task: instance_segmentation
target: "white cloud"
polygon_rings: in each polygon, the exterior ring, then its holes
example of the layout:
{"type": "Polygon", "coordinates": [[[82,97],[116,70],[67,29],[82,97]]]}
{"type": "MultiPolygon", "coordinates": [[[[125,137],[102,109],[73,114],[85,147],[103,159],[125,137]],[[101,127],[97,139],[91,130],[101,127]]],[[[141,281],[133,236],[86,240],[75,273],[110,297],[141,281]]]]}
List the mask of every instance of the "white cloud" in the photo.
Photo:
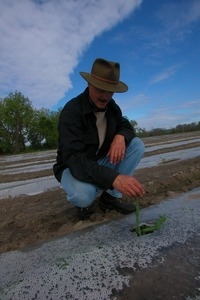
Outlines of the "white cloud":
{"type": "Polygon", "coordinates": [[[155,84],[160,82],[166,80],[171,77],[174,76],[177,71],[177,69],[180,67],[176,65],[177,66],[172,66],[167,68],[161,72],[157,74],[150,80],[150,84],[155,84]]]}
{"type": "Polygon", "coordinates": [[[160,10],[157,15],[158,19],[160,22],[160,26],[163,36],[160,36],[161,40],[158,40],[159,43],[163,44],[164,47],[169,46],[173,46],[173,44],[181,41],[185,39],[192,31],[192,27],[194,23],[199,21],[200,17],[200,4],[199,0],[193,0],[189,1],[179,2],[177,1],[173,2],[173,1],[165,3],[160,10]]]}
{"type": "Polygon", "coordinates": [[[147,25],[145,22],[137,24],[137,26],[132,27],[132,33],[137,37],[140,46],[138,50],[140,54],[142,50],[143,51],[148,51],[148,55],[142,59],[148,64],[155,65],[160,65],[165,62],[166,55],[170,54],[174,54],[182,50],[183,43],[192,35],[194,29],[200,19],[200,0],[193,0],[187,1],[159,1],[158,0],[159,4],[154,11],[153,7],[152,8],[147,25]]]}
{"type": "Polygon", "coordinates": [[[191,8],[190,8],[188,16],[189,16],[189,20],[192,22],[195,22],[199,20],[200,18],[200,4],[199,0],[195,0],[192,4],[191,8]]]}
{"type": "Polygon", "coordinates": [[[199,122],[200,106],[200,100],[199,99],[195,100],[189,100],[186,102],[180,103],[182,102],[176,103],[179,101],[174,101],[174,103],[169,105],[167,102],[165,107],[148,110],[146,112],[144,116],[145,117],[138,118],[137,120],[139,128],[140,127],[144,128],[148,130],[155,128],[172,128],[178,126],[176,125],[184,124],[188,124],[194,122],[199,122]]]}
{"type": "Polygon", "coordinates": [[[120,107],[124,113],[125,114],[130,114],[136,110],[138,106],[142,109],[143,105],[144,107],[147,102],[148,104],[149,98],[147,95],[140,93],[142,94],[130,95],[128,93],[125,95],[120,95],[120,94],[115,97],[117,97],[117,101],[120,106],[120,107]]]}
{"type": "Polygon", "coordinates": [[[2,97],[11,92],[17,90],[21,92],[32,101],[34,107],[50,107],[57,103],[72,86],[70,77],[80,58],[84,50],[93,40],[98,35],[104,31],[109,29],[122,20],[133,10],[141,4],[142,0],[92,0],[50,0],[44,1],[22,0],[1,0],[0,7],[0,89],[2,97]]]}
{"type": "Polygon", "coordinates": [[[183,31],[194,22],[197,22],[200,18],[200,4],[199,0],[192,0],[190,1],[181,2],[175,1],[167,2],[163,5],[161,10],[159,11],[158,18],[165,29],[170,32],[171,30],[171,33],[175,31],[175,35],[178,31],[183,31]]]}

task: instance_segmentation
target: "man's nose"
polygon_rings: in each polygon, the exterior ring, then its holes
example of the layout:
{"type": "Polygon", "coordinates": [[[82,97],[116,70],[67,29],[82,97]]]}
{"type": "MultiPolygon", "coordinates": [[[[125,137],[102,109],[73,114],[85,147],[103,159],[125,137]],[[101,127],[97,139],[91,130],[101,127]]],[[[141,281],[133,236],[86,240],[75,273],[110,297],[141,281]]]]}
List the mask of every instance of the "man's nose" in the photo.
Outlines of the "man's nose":
{"type": "Polygon", "coordinates": [[[102,97],[100,98],[108,100],[112,97],[113,93],[111,92],[105,91],[102,93],[102,97]]]}

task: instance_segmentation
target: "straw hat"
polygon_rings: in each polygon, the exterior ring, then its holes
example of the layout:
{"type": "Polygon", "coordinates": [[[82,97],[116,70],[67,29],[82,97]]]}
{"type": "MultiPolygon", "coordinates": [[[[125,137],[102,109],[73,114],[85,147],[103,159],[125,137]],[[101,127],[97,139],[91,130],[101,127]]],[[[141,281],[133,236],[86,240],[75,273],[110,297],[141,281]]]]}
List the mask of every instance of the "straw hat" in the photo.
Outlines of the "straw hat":
{"type": "Polygon", "coordinates": [[[120,81],[119,82],[120,72],[120,64],[116,62],[113,62],[105,60],[101,58],[98,58],[94,61],[91,72],[92,73],[80,72],[80,74],[87,82],[96,87],[105,91],[114,92],[120,93],[125,92],[128,90],[128,86],[124,83],[120,81]]]}

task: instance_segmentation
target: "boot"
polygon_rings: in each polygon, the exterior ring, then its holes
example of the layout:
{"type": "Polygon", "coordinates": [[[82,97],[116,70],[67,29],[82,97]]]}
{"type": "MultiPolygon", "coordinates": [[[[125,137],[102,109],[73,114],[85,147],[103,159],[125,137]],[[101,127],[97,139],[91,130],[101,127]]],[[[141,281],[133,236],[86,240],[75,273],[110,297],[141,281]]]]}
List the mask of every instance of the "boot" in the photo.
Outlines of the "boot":
{"type": "Polygon", "coordinates": [[[77,211],[77,215],[80,221],[81,220],[86,220],[90,218],[90,217],[94,212],[94,207],[92,206],[91,206],[84,208],[80,207],[76,207],[77,211]]]}
{"type": "Polygon", "coordinates": [[[115,210],[123,214],[129,214],[135,211],[136,209],[134,205],[130,203],[128,203],[119,198],[116,198],[112,196],[106,192],[103,192],[101,196],[100,195],[99,204],[100,208],[104,211],[106,211],[106,209],[115,210]]]}

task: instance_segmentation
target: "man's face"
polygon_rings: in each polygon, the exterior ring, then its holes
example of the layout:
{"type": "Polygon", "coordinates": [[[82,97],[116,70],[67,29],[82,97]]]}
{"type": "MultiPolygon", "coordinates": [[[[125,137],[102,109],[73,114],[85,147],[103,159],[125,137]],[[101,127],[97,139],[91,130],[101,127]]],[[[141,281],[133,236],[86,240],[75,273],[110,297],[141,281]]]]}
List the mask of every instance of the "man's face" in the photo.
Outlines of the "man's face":
{"type": "Polygon", "coordinates": [[[114,93],[112,92],[105,91],[95,87],[90,84],[88,84],[89,91],[89,95],[94,104],[100,109],[104,109],[107,105],[108,103],[111,99],[114,93]]]}

